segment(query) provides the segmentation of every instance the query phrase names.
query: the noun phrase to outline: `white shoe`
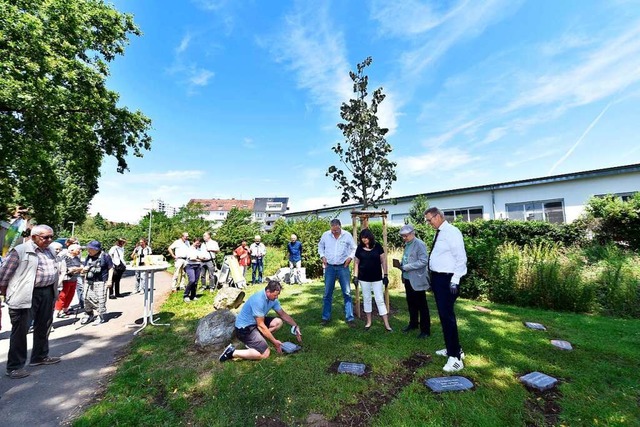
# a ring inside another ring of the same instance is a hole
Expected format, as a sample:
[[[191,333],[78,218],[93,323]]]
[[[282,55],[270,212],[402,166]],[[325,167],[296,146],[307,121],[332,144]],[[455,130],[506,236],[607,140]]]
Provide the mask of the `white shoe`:
[[[443,366],[443,371],[448,372],[456,372],[462,370],[464,367],[462,360],[454,357],[450,357],[449,356],[448,361],[444,367]]]
[[[448,354],[446,349],[440,349],[442,350],[437,350],[435,353],[440,356],[444,357],[448,357]],[[465,354],[462,350],[460,354],[460,359],[463,360],[465,359]]]
[[[80,324],[84,325],[87,324],[93,320],[93,316],[91,315],[85,314],[82,318],[80,322]]]
[[[94,326],[98,326],[105,322],[105,321],[102,315],[97,315],[95,319],[92,324]]]
[[[184,297],[183,301],[186,303],[190,303],[191,301],[191,299],[187,297]]]

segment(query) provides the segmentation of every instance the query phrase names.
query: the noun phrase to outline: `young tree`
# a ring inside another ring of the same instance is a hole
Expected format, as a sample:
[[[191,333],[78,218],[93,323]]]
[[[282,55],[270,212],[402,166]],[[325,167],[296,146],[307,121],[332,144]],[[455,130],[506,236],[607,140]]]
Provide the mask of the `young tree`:
[[[36,220],[58,228],[69,220],[80,223],[84,220],[88,204],[98,190],[99,169],[105,155],[117,158],[117,170],[122,173],[128,169],[126,158],[130,153],[141,158],[143,150],[150,150],[150,120],[139,111],[133,112],[119,104],[119,95],[106,87],[110,62],[118,55],[122,55],[131,35],[141,35],[131,15],[121,13],[101,0],[0,0],[0,215],[11,207],[20,204],[30,207]]]
[[[429,203],[425,195],[418,195],[413,199],[411,207],[409,211],[409,220],[413,225],[424,224],[425,222],[424,217],[424,213],[429,207]]]
[[[377,114],[379,106],[385,97],[381,87],[375,90],[368,101],[368,76],[364,74],[364,70],[373,60],[369,57],[357,66],[357,73],[350,71],[350,77],[353,82],[353,90],[356,95],[356,99],[350,99],[349,103],[343,103],[341,107],[341,116],[344,122],[337,125],[345,137],[345,141],[339,142],[332,148],[346,168],[347,173],[333,165],[329,167],[326,176],[331,176],[337,188],[342,190],[341,202],[344,203],[350,200],[354,200],[362,204],[362,208],[366,209],[370,206],[376,207],[377,202],[389,194],[392,183],[397,180],[395,171],[396,163],[389,161],[387,157],[392,151],[391,145],[383,138],[389,129],[379,127]]]

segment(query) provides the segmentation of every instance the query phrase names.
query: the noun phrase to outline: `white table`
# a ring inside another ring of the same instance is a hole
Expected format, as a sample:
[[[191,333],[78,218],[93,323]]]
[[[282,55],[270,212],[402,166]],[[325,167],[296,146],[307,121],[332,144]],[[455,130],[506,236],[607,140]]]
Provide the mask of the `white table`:
[[[144,292],[143,325],[134,324],[126,325],[129,327],[134,328],[138,328],[134,333],[135,336],[149,324],[156,326],[169,326],[169,324],[163,324],[155,323],[153,316],[154,288],[154,276],[157,271],[164,271],[168,269],[169,264],[166,262],[155,265],[145,266],[127,266],[127,271],[139,272],[145,275],[145,281],[143,288]]]

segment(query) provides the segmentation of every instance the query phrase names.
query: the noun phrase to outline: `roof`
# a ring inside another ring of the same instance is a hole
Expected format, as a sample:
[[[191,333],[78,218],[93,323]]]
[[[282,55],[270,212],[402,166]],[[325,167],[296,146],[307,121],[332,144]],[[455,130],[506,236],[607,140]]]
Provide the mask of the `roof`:
[[[377,204],[382,205],[413,200],[416,196],[423,195],[429,198],[434,198],[447,196],[505,189],[567,181],[600,177],[630,173],[640,172],[640,164],[626,165],[564,174],[513,181],[448,190],[416,194],[385,199],[381,200]],[[360,204],[346,204],[337,206],[302,211],[292,212],[288,215],[305,215],[316,214],[322,212],[332,212],[338,209],[346,209],[357,208],[361,206]]]
[[[254,211],[259,212],[263,212],[267,211],[267,203],[282,203],[282,207],[280,211],[284,213],[287,209],[287,206],[289,198],[287,197],[274,197],[272,198],[255,198]]]
[[[211,212],[214,211],[229,211],[235,207],[239,209],[253,210],[254,202],[253,200],[229,199],[191,199],[188,203],[197,203],[202,205],[204,209]]]

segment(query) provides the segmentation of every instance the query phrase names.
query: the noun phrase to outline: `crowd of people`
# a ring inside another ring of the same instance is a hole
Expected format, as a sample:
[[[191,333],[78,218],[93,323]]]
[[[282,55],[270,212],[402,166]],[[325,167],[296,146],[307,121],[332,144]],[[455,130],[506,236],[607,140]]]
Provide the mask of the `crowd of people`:
[[[467,258],[461,232],[447,221],[442,211],[435,207],[424,211],[424,219],[436,232],[429,252],[426,243],[416,237],[415,228],[409,224],[402,226],[399,232],[404,242],[403,258],[393,260],[393,267],[400,270],[409,314],[409,323],[401,330],[405,333],[419,329],[418,340],[431,337],[431,325],[426,293],[430,288],[433,292],[443,331],[446,348],[435,351],[437,355],[446,357],[447,361],[443,368],[444,372],[456,372],[464,368],[463,360],[465,356],[459,341],[454,305],[459,293],[460,280],[466,273]],[[369,229],[362,229],[357,246],[352,235],[342,230],[340,219],[332,219],[329,230],[323,233],[318,244],[318,254],[322,261],[324,272],[324,289],[321,323],[324,327],[331,322],[333,295],[337,280],[340,285],[343,297],[345,321],[351,327],[356,327],[351,294],[351,281],[362,289],[364,311],[366,316],[365,331],[369,331],[372,324],[373,299],[387,332],[394,331],[389,323],[388,310],[384,298],[384,289],[389,285],[387,258],[383,248]],[[235,335],[247,348],[238,350],[230,343],[219,357],[221,363],[234,358],[254,360],[267,359],[270,354],[268,341],[272,343],[278,353],[282,353],[282,342],[273,335],[285,322],[292,326],[291,332],[302,342],[300,326],[280,305],[278,299],[282,285],[276,281],[269,281],[263,291],[253,294],[243,306],[235,322]],[[267,249],[260,249],[260,240],[258,235],[249,251],[251,258],[253,283],[256,278],[255,271],[259,272],[258,278],[261,283],[263,257]],[[287,248],[293,278],[295,269],[301,268],[302,245],[293,234]],[[243,243],[234,253],[239,257],[248,258],[242,249],[247,245]],[[266,316],[273,309],[279,317]],[[352,279],[350,266],[354,262]]]
[[[11,378],[23,378],[30,374],[24,368],[27,358],[27,332],[33,327],[33,347],[29,366],[59,364],[60,358],[48,355],[48,338],[54,315],[58,318],[69,317],[71,301],[77,296],[79,310],[84,313],[80,323],[98,326],[106,322],[107,299],[121,298],[120,280],[126,268],[124,248],[126,240],[120,237],[109,250],[105,251],[101,242],[94,240],[86,244],[87,256],[81,260],[81,247],[75,238],[68,238],[64,246],[53,241],[54,231],[48,225],[38,225],[32,228],[30,238],[10,251],[0,267],[0,295],[5,295],[12,327],[6,374]],[[464,354],[459,341],[454,305],[459,293],[460,280],[466,273],[466,254],[461,232],[448,222],[439,208],[430,208],[424,212],[424,220],[437,231],[429,250],[416,235],[413,225],[405,225],[399,231],[405,245],[402,258],[393,260],[393,267],[400,269],[409,315],[409,323],[401,330],[405,333],[419,329],[418,340],[431,336],[430,314],[425,291],[432,289],[438,312],[446,346],[435,354],[448,358],[443,371],[454,372],[463,369]],[[387,332],[393,332],[383,292],[390,282],[386,254],[369,229],[361,230],[357,245],[351,235],[343,230],[339,219],[333,219],[329,230],[322,234],[317,249],[324,268],[324,288],[321,322],[326,327],[331,321],[333,297],[336,281],[340,284],[344,305],[345,322],[351,327],[355,326],[350,282],[362,289],[366,332],[372,327],[373,300]],[[273,334],[287,322],[298,340],[302,341],[300,326],[280,305],[278,299],[282,285],[277,281],[269,280],[263,291],[253,294],[241,309],[235,324],[236,337],[248,347],[239,350],[230,344],[219,357],[220,362],[236,358],[257,360],[269,357],[269,340],[280,353],[282,344]],[[183,297],[185,304],[195,300],[200,279],[204,289],[215,287],[216,255],[221,249],[209,232],[191,242],[186,231],[168,247],[169,254],[174,258],[173,291],[180,290],[185,280]],[[244,240],[233,252],[244,275],[250,264],[252,284],[263,283],[264,260],[267,250],[258,234],[250,246]],[[287,247],[291,283],[299,283],[302,257],[302,244],[293,233]],[[153,254],[145,238],[138,241],[131,255],[133,267],[143,265],[146,256]],[[145,289],[144,277],[137,271],[135,293]],[[280,317],[266,316],[272,308]],[[350,267],[353,261],[353,277]]]

